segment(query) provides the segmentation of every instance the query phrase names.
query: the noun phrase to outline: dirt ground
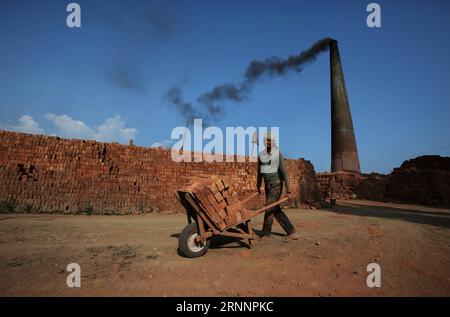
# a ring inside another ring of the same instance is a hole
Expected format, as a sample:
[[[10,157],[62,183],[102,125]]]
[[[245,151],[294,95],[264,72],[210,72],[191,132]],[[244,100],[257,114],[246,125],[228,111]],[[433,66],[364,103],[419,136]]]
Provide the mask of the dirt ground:
[[[185,215],[105,216],[26,215],[0,215],[0,296],[308,296],[450,296],[450,210],[408,205],[353,200],[339,202],[335,209],[291,209],[286,211],[297,228],[301,239],[287,242],[282,239],[282,230],[276,222],[273,229],[274,233],[272,241],[255,243],[252,249],[247,248],[244,243],[231,240],[215,239],[206,255],[195,259],[183,258],[177,254],[178,234],[186,224]],[[377,262],[381,268],[381,288],[369,288],[366,284],[367,264]],[[66,266],[74,261],[81,266],[81,288],[68,288]],[[256,217],[256,228],[261,228],[263,215]]]

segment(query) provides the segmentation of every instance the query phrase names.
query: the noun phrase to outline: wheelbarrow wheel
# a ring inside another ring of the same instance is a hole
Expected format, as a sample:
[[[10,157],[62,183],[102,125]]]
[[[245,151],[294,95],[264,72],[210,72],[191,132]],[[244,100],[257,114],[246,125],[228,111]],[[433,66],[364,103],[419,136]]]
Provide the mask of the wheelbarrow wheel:
[[[202,256],[206,253],[209,247],[211,241],[207,238],[205,242],[196,242],[195,239],[198,235],[197,223],[192,223],[187,225],[180,234],[179,239],[179,250],[180,254],[189,258],[193,258]]]

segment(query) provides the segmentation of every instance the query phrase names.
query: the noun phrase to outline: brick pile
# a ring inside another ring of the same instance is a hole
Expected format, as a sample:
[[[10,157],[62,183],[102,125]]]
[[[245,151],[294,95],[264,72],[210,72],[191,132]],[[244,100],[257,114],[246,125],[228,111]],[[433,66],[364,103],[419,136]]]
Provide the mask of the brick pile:
[[[196,175],[203,173],[226,176],[240,196],[244,197],[256,190],[256,162],[185,162],[177,163],[172,161],[169,150],[83,140],[72,140],[40,135],[32,135],[14,132],[0,131],[0,201],[13,205],[16,211],[77,213],[88,211],[98,214],[119,214],[180,211],[180,205],[174,195],[176,189],[187,184]],[[320,194],[312,164],[304,159],[291,160],[287,158],[285,164],[289,176],[292,192],[296,195],[296,199],[289,201],[291,207],[320,200]],[[261,205],[261,196],[258,201],[249,202],[248,206]]]
[[[385,191],[386,175],[376,173],[366,174],[343,172],[329,172],[327,173],[318,173],[317,176],[318,185],[320,189],[322,197],[326,199],[333,197],[339,200],[358,199],[378,200],[385,201]]]
[[[399,168],[395,168],[388,178],[386,185],[386,195],[389,199],[403,202],[407,202],[428,205],[450,206],[450,157],[443,157],[435,155],[428,155],[419,157],[403,162]]]
[[[329,199],[332,195],[337,199],[350,199],[354,198],[383,201],[390,201],[408,203],[416,203],[425,205],[450,206],[450,157],[443,157],[435,155],[430,155],[426,156],[422,156],[403,162],[400,167],[396,168],[389,175],[377,174],[379,173],[365,174],[340,172],[334,173],[317,173],[317,180],[323,199]]]
[[[350,199],[355,197],[354,189],[360,181],[361,177],[360,173],[336,172],[331,173],[318,173],[317,175],[318,183],[322,196],[326,199],[333,197],[340,200]]]
[[[228,227],[232,227],[247,218],[242,209],[243,207],[238,197],[238,193],[232,190],[225,179],[212,176],[208,177],[202,178],[197,178],[189,185],[179,189],[178,190],[180,201],[182,201],[185,194],[190,193],[192,197],[206,213],[207,217],[222,230]]]

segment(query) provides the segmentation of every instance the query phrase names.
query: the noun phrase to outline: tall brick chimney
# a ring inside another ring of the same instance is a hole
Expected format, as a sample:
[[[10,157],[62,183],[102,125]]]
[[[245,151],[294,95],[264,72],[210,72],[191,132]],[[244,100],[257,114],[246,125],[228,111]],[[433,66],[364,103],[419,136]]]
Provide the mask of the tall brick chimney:
[[[350,109],[339,52],[337,41],[334,40],[330,42],[330,68],[331,90],[331,136],[332,142],[331,156],[331,172],[343,171],[356,172],[360,173],[360,166],[355,137]]]

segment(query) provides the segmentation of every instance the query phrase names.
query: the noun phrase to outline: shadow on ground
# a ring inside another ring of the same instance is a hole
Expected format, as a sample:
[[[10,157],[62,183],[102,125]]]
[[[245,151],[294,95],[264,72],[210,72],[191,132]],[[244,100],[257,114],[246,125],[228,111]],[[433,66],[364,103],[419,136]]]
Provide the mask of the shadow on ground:
[[[218,249],[225,248],[223,249],[245,248],[251,248],[248,244],[247,239],[238,238],[232,237],[217,236],[213,236],[211,239],[211,243],[209,247],[209,248],[214,249]],[[175,233],[170,235],[170,237],[178,239],[180,235],[180,233]],[[261,230],[256,230],[254,229],[255,234],[259,237],[263,234]],[[286,235],[276,232],[272,232],[272,235],[281,236],[281,237]]]
[[[450,212],[440,212],[421,210],[417,210],[398,208],[386,206],[370,206],[353,203],[337,204],[334,208],[325,208],[325,210],[340,214],[363,216],[402,220],[415,223],[431,225],[446,228],[450,228]]]

